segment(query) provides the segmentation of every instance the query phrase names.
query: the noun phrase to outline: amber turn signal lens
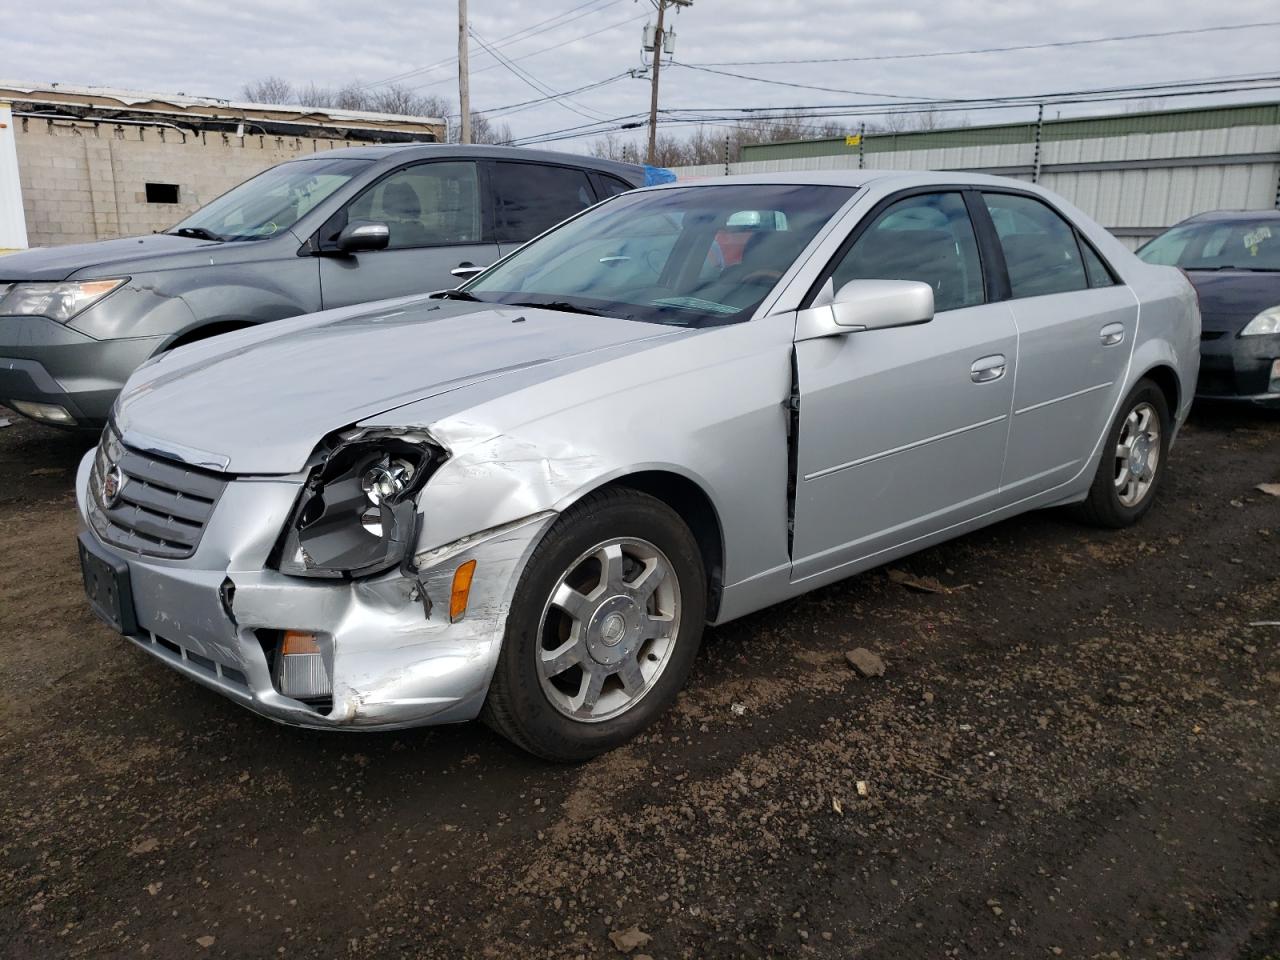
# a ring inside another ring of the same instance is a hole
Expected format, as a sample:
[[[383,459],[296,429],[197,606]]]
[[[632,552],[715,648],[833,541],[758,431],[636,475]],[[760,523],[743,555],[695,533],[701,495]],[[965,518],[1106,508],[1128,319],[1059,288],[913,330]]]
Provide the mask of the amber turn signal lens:
[[[455,622],[463,617],[466,611],[471,586],[476,566],[476,560],[472,559],[462,564],[456,569],[453,579],[450,604],[450,619]]]
[[[284,634],[281,646],[281,654],[286,655],[318,654],[320,652],[315,635],[311,633],[292,630],[287,630]]]

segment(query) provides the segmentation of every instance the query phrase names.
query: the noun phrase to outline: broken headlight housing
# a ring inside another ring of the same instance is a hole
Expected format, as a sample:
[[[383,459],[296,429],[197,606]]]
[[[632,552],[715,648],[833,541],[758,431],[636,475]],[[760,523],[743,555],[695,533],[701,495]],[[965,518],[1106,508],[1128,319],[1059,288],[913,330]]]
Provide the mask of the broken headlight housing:
[[[337,443],[310,476],[277,547],[275,567],[283,573],[299,576],[330,578],[349,578],[376,574],[403,563],[411,551],[417,532],[416,494],[444,457],[442,451],[432,444],[393,437],[378,437]]]

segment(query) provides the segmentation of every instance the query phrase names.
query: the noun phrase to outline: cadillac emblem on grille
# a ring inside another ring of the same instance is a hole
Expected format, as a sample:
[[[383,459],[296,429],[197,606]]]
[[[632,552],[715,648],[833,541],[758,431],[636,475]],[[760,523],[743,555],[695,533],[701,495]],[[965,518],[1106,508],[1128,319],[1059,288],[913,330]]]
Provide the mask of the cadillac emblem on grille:
[[[125,479],[120,467],[113,463],[105,473],[102,484],[103,505],[107,508],[115,506],[124,485]]]

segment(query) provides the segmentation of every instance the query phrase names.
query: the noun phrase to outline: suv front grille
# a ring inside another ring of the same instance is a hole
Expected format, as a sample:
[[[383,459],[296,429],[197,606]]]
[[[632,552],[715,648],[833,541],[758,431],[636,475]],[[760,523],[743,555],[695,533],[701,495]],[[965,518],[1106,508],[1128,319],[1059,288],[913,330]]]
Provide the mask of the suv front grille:
[[[99,444],[89,481],[89,520],[102,541],[139,554],[169,559],[183,559],[193,555],[227,479],[216,473],[193,468],[181,463],[125,447],[113,424],[109,423]],[[115,496],[107,497],[107,477],[112,477]]]

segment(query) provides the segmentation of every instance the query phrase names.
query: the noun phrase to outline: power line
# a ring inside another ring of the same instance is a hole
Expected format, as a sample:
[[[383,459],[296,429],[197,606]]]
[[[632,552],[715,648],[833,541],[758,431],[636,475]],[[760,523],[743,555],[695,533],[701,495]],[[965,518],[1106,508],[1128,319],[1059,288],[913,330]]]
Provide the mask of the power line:
[[[510,62],[520,62],[571,44],[609,31],[621,26],[646,18],[646,14],[640,14],[608,25],[586,33],[564,40],[552,45],[514,57],[508,58]],[[427,81],[423,83],[410,85],[409,89],[416,90],[438,85],[448,82],[451,78],[445,77],[440,79]],[[472,75],[486,71],[496,69],[503,64],[496,62],[472,71]]]
[[[608,0],[594,10],[584,11],[574,18],[569,15],[584,8],[601,4],[602,0],[588,0],[561,13],[493,41],[494,46],[506,47],[567,24],[590,14],[600,13],[605,9],[618,3],[623,0]],[[427,65],[416,67],[398,74],[363,85],[366,88],[400,82],[416,75],[444,68],[456,63],[458,58],[455,56]]]
[[[924,52],[909,54],[892,54],[826,58],[811,58],[706,62],[698,64],[682,64],[686,66],[708,67],[717,66],[757,66],[768,65],[841,63],[906,60],[961,56],[1090,45],[1096,44],[1203,34],[1217,32],[1280,26],[1280,20],[1239,24],[1223,25],[1158,32],[1140,33],[1084,39],[959,50]]]
[[[716,69],[711,67],[671,60],[671,65],[733,78],[781,86],[836,93],[907,100],[917,99],[919,95],[906,95],[836,88],[765,78]]]
[[[468,28],[469,35],[485,50],[514,75],[549,100],[554,100],[570,111],[591,120],[599,122],[603,118],[571,100],[567,95],[556,91],[507,59],[495,50],[472,29]]]

